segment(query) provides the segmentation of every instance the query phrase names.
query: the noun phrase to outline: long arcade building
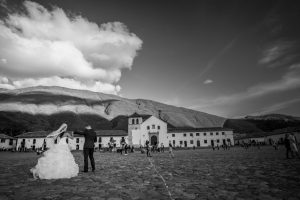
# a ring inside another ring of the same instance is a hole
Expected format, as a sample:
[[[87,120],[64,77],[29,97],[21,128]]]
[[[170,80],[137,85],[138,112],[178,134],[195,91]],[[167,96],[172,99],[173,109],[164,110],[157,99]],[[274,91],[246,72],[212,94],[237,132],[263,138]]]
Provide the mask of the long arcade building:
[[[96,131],[97,137],[97,142],[95,142],[95,147],[100,148],[107,147],[111,144],[115,144],[116,147],[120,147],[120,144],[123,137],[130,146],[141,147],[139,146],[144,146],[147,140],[153,145],[157,144],[160,146],[162,143],[166,148],[169,144],[170,141],[173,146],[180,147],[205,147],[221,145],[225,144],[234,146],[233,133],[232,129],[230,129],[219,127],[201,128],[171,129],[168,130],[166,122],[152,115],[142,115],[135,113],[128,117],[128,132],[121,130],[102,130]],[[17,142],[16,146],[17,150],[21,148],[33,149],[50,147],[53,143],[53,139],[46,139],[46,137],[51,131],[39,131],[37,132],[28,132],[17,136]],[[83,150],[84,136],[74,134],[74,139],[68,141],[69,145],[72,150]]]

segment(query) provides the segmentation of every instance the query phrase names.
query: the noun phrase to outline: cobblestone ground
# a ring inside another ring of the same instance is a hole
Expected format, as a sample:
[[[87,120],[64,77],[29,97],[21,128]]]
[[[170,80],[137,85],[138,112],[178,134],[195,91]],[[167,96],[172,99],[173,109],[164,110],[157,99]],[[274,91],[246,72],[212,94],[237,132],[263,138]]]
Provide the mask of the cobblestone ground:
[[[81,173],[76,177],[71,179],[49,180],[34,180],[28,170],[35,165],[39,156],[33,153],[22,153],[0,152],[0,199],[70,199],[74,200],[89,199],[107,199],[111,200],[124,199],[273,199],[300,199],[300,159],[285,159],[285,154],[283,146],[277,151],[269,147],[264,147],[260,149],[254,148],[246,150],[238,147],[226,151],[222,150],[214,151],[207,149],[174,151],[175,159],[170,158],[167,152],[154,154],[149,160],[145,155],[138,152],[126,156],[115,153],[95,153],[97,172]],[[83,168],[83,156],[81,152],[73,152],[75,158],[81,169]]]

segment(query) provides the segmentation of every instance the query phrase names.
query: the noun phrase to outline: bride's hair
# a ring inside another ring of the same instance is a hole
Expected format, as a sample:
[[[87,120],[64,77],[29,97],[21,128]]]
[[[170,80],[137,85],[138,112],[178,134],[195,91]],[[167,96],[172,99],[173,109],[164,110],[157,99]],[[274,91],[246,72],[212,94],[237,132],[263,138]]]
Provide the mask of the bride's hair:
[[[65,131],[63,132],[58,136],[61,138],[63,137],[66,132]]]

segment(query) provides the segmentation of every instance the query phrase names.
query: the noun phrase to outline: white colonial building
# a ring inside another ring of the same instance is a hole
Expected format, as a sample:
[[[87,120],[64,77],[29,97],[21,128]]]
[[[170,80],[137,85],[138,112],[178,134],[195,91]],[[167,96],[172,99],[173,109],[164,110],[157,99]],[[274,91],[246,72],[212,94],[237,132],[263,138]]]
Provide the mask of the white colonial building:
[[[52,131],[37,131],[33,132],[27,132],[17,136],[17,150],[22,150],[31,149],[29,150],[43,149],[43,150],[52,146],[53,144],[58,143],[60,138],[58,137],[56,141],[55,141],[51,138],[46,138],[46,136]],[[99,148],[97,149],[108,147],[108,143],[115,144],[116,147],[120,147],[120,142],[123,137],[127,143],[128,141],[127,132],[123,130],[98,130],[100,131],[96,131],[97,139],[95,143],[95,148]],[[73,139],[68,139],[68,143],[72,151],[73,150],[83,150],[84,140],[85,142],[84,136],[75,134]]]
[[[230,146],[234,145],[233,133],[232,129],[217,127],[211,127],[209,128],[190,128],[170,129],[168,132],[169,137],[169,141],[171,141],[172,145],[178,147],[209,147],[225,145],[230,145]]]
[[[121,130],[100,130],[96,131],[97,136],[97,140],[95,143],[95,148],[100,149],[109,147],[109,145],[116,147],[120,147],[121,140],[124,139],[127,144],[137,147],[144,146],[147,140],[150,142],[150,145],[159,145],[163,144],[167,148],[170,142],[171,142],[174,147],[199,147],[220,146],[224,144],[229,145],[234,145],[233,134],[233,130],[219,127],[207,128],[186,128],[168,129],[168,126],[166,122],[152,115],[143,115],[135,113],[128,117],[128,132]],[[38,149],[45,149],[50,147],[54,144],[58,142],[59,138],[54,142],[53,139],[45,137],[52,131],[37,131],[35,132],[28,132],[17,136],[17,142],[16,146],[17,150],[24,150],[29,149],[33,150]],[[75,134],[73,139],[68,139],[68,144],[72,150],[82,150],[84,143],[84,136]]]
[[[132,114],[134,115],[129,116],[128,121],[128,137],[129,145],[138,146],[144,146],[147,140],[149,141],[151,145],[159,144],[163,143],[165,146],[168,145],[167,123],[151,115],[140,115],[136,113]]]
[[[15,148],[16,146],[16,140],[17,142],[16,138],[9,136],[5,134],[0,134],[0,149],[3,150],[10,150]]]
[[[147,139],[151,145],[159,144],[163,143],[166,148],[170,141],[173,146],[184,147],[197,147],[220,146],[224,144],[229,145],[234,145],[233,133],[232,129],[223,128],[219,127],[207,128],[188,128],[172,129],[168,130],[167,123],[162,120],[151,115],[142,115],[135,113],[128,117],[128,140],[130,145],[139,146],[144,146]]]

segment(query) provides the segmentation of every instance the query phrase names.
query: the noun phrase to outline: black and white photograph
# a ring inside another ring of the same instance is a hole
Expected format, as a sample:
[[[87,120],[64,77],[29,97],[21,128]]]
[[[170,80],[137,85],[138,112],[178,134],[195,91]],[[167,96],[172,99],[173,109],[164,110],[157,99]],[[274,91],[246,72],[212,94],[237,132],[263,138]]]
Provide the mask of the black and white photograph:
[[[300,197],[300,0],[74,0],[0,0],[0,200],[296,200]]]

